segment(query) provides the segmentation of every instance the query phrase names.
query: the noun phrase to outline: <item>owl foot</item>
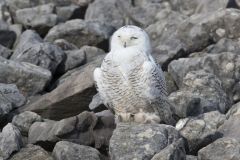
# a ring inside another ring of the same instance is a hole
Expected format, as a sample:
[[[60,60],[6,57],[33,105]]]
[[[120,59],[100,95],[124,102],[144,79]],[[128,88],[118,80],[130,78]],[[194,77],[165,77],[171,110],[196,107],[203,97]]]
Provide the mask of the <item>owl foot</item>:
[[[130,113],[119,113],[119,114],[115,116],[115,121],[116,123],[121,122],[130,122],[134,120],[134,115]]]
[[[148,113],[140,112],[134,115],[134,121],[138,123],[160,123],[161,119],[160,121],[159,115],[158,117],[157,115],[153,113]]]

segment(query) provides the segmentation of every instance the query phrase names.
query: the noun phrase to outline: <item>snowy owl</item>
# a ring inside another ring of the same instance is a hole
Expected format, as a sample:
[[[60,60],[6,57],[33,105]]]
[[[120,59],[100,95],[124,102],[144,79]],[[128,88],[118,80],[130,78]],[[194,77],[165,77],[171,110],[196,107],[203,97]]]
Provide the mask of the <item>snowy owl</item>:
[[[167,123],[173,123],[172,115],[168,114],[172,112],[167,104],[167,90],[164,76],[160,66],[156,64],[151,54],[151,47],[150,40],[146,32],[140,28],[135,26],[124,26],[116,31],[111,38],[111,47],[110,51],[106,56],[103,61],[100,68],[96,68],[94,71],[94,79],[100,96],[106,106],[115,113],[117,122],[126,122],[149,123],[158,123],[162,122]]]

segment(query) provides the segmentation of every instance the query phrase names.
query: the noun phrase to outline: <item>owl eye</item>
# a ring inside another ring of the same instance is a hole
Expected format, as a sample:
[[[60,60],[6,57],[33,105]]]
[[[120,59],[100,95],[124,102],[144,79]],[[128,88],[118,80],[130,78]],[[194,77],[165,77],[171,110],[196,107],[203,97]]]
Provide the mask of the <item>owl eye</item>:
[[[119,35],[116,37],[120,38],[122,36]]]
[[[138,39],[139,38],[133,36],[129,39],[134,40]]]

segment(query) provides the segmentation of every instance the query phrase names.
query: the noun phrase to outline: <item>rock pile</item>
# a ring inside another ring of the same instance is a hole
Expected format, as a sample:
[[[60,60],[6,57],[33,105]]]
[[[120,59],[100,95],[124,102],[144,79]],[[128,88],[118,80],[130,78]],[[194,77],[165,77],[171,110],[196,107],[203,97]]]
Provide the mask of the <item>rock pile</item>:
[[[94,0],[2,0],[0,4],[0,159],[20,160],[18,159],[34,160],[137,160],[225,160],[240,159],[240,115],[240,9],[239,1],[234,0]],[[178,121],[176,126],[161,124],[133,124],[120,123],[116,125],[114,121],[114,116],[103,104],[96,91],[93,79],[93,70],[100,65],[109,47],[109,41],[113,32],[120,27],[127,24],[138,25],[148,32],[151,39],[153,50],[153,55],[164,70],[168,86],[169,100],[173,105],[173,110],[175,117]]]

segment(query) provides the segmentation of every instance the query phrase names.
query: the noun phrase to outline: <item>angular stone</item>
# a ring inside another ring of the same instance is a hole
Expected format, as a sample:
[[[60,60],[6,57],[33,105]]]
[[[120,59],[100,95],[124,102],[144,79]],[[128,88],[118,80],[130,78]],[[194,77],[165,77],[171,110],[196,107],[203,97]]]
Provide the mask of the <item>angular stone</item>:
[[[89,5],[86,11],[85,18],[87,20],[95,20],[109,24],[117,28],[118,28],[124,25],[124,18],[120,11],[119,10],[116,4],[116,0],[95,0],[94,2]]]
[[[0,46],[0,56],[4,57],[5,58],[9,58],[11,56],[12,52],[11,50],[1,45]]]
[[[22,159],[27,160],[53,160],[53,159],[50,154],[39,146],[30,144],[27,145],[27,146],[23,148],[17,153],[13,155],[10,159],[11,160],[24,160]]]
[[[198,151],[198,160],[221,160],[240,159],[240,145],[239,141],[233,138],[223,138],[219,139],[205,147]]]
[[[28,134],[28,132],[31,126],[34,122],[40,122],[44,120],[40,117],[40,116],[33,112],[28,111],[24,111],[26,112],[21,113],[18,115],[14,116],[13,121],[12,119],[12,124],[13,124],[20,130],[21,134],[27,136]]]
[[[3,128],[2,133],[0,133],[0,160],[2,156],[3,160],[4,160],[8,159],[13,152],[19,151],[22,145],[22,140],[21,135],[19,131],[15,126],[10,123]]]
[[[25,97],[20,93],[16,85],[12,84],[4,84],[0,83],[0,122],[1,124],[3,120],[1,118],[15,108],[16,108],[20,107],[24,105],[26,101]]]
[[[22,62],[22,63],[11,61],[13,60],[8,60],[0,57],[0,82],[10,84],[8,83],[12,83],[16,84],[19,89],[24,95],[29,95],[27,96],[33,95],[40,92],[44,90],[46,86],[51,79],[52,78],[51,74],[52,73],[47,70],[29,63]]]
[[[30,127],[29,133],[29,137],[28,142],[31,143],[37,143],[42,142],[42,147],[47,148],[51,147],[57,142],[62,140],[69,141],[83,145],[95,145],[95,148],[100,148],[104,146],[108,146],[110,137],[115,126],[114,123],[114,115],[95,115],[94,113],[85,111],[79,115],[58,121],[54,121],[36,122]]]
[[[179,130],[181,135],[187,140],[188,144],[189,153],[194,154],[196,154],[199,149],[209,144],[220,137],[218,130],[217,130],[219,126],[223,124],[225,119],[225,115],[221,114],[217,111],[212,111],[214,112],[209,112],[204,114],[197,117],[181,119],[176,125],[176,129]]]
[[[120,123],[114,131],[113,135],[110,141],[110,146],[109,150],[111,159],[114,160],[124,160],[141,159],[150,160],[154,155],[173,143],[179,140],[181,137],[178,132],[173,128],[175,127],[159,124],[126,124]]]
[[[54,13],[54,4],[49,3],[49,4],[38,6],[37,7],[20,9],[16,11],[16,21],[19,23],[24,25],[25,26],[29,26],[33,28],[34,28],[40,32],[44,33],[44,31],[42,30],[46,29],[46,30],[55,25],[56,25],[57,21],[57,17],[58,18],[56,14],[52,14]]]
[[[52,42],[56,40],[57,39],[64,39],[71,43],[75,44],[79,48],[85,45],[95,45],[99,44],[110,37],[113,31],[113,28],[102,23],[94,21],[85,21],[78,19],[74,19],[76,20],[70,20],[65,23],[54,26],[48,33],[45,38],[46,41]]]
[[[183,79],[181,89],[169,95],[169,101],[173,103],[174,105],[175,114],[182,118],[184,118],[188,116],[194,116],[207,112],[216,110],[222,112],[220,113],[225,113],[228,109],[230,107],[230,103],[226,94],[223,88],[222,87],[221,82],[214,74],[206,72],[203,70],[200,70],[196,71],[190,71]]]
[[[53,73],[54,73],[56,69],[63,59],[64,54],[62,50],[57,46],[49,43],[44,42],[38,34],[32,30],[27,30],[22,34],[14,52],[11,58],[13,60],[21,62],[28,62],[44,68],[49,70]]]
[[[57,85],[57,88],[39,98],[39,99],[27,105],[24,109],[25,111],[30,110],[28,111],[33,111],[45,118],[54,119],[62,119],[68,117],[77,115],[83,111],[88,110],[88,106],[91,101],[92,96],[96,94],[96,91],[94,87],[94,82],[92,74],[95,68],[101,64],[102,58],[103,57],[99,57],[93,62],[77,68],[70,72],[68,72],[60,78],[56,85]]]
[[[178,141],[174,142],[162,150],[158,153],[154,155],[154,157],[150,160],[185,160],[186,158],[185,148],[183,139],[179,139]]]
[[[54,158],[54,159],[59,160],[101,160],[101,155],[98,150],[95,149],[90,147],[76,144],[69,142],[63,141],[61,141],[57,143],[54,149],[52,154]]]
[[[175,81],[178,87],[181,88],[183,84],[183,79],[186,75],[187,73],[191,71],[204,70],[217,76],[221,81],[222,87],[225,91],[227,94],[229,99],[232,101],[235,93],[236,94],[240,92],[234,92],[233,88],[235,84],[239,82],[239,78],[240,76],[239,72],[240,68],[240,56],[236,54],[228,52],[223,52],[225,53],[217,54],[211,54],[201,57],[186,58],[182,58],[173,61],[169,64],[168,69],[169,72]]]
[[[65,51],[66,50],[77,50],[78,48],[78,47],[71,43],[70,43],[64,39],[58,39],[54,41],[54,44],[58,46],[63,50]]]
[[[58,72],[62,74],[66,73],[67,71],[73,69],[82,65],[86,62],[86,56],[85,52],[84,52],[81,50],[71,50],[69,51],[65,51],[66,57],[66,59],[60,64],[58,68]]]
[[[186,160],[197,160],[197,157],[196,156],[188,155],[186,156]]]

